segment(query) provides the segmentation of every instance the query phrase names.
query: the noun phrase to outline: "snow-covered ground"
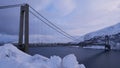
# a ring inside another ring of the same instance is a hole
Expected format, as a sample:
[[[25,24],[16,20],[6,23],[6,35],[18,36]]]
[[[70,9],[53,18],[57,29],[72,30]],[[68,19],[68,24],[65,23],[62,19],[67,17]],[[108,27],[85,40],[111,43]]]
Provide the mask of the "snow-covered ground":
[[[78,64],[78,62],[74,54],[71,54],[64,57],[63,59],[58,56],[52,56],[49,58],[47,58],[43,56],[37,54],[33,56],[27,54],[21,51],[11,44],[6,44],[2,46],[0,46],[0,68],[84,68],[86,67],[82,64]]]

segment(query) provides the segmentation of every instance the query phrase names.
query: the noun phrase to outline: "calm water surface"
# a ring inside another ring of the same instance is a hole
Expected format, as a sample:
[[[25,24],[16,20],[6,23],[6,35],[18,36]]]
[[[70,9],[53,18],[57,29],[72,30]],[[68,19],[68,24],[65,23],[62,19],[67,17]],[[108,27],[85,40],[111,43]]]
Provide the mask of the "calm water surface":
[[[87,68],[120,68],[120,51],[114,51],[106,52],[103,50],[87,49],[86,49],[79,47],[31,47],[29,50],[29,52],[31,55],[38,54],[48,57],[52,56],[53,55],[57,55],[61,57],[63,57],[69,54],[75,54],[75,57],[76,55],[78,61],[80,62],[78,63],[83,63],[86,67]]]

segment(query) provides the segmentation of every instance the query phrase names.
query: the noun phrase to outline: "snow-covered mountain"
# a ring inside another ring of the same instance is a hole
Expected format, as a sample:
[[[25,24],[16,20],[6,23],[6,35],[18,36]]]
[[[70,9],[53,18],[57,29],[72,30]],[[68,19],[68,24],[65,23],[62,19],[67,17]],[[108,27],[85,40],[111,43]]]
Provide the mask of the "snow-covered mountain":
[[[104,44],[105,42],[105,36],[107,35],[109,38],[109,43],[112,49],[120,49],[120,23],[114,25],[113,26],[107,27],[103,29],[93,32],[87,34],[81,37],[80,38],[79,43],[78,41],[79,45],[81,43],[87,43],[88,41],[92,43],[91,44],[97,43],[100,44]]]
[[[113,26],[107,27],[103,29],[97,31],[91,32],[80,37],[80,40],[77,42],[85,41],[83,40],[88,40],[97,36],[103,36],[108,35],[112,35],[120,33],[120,23],[114,25]]]

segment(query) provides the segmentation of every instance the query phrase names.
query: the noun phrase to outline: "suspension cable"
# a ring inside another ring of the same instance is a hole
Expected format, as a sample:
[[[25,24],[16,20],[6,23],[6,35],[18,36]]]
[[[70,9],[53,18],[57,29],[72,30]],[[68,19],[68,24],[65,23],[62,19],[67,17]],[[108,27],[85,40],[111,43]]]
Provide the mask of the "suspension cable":
[[[26,4],[14,4],[16,5],[12,5],[0,6],[0,9],[4,9],[9,8],[18,7]]]
[[[63,33],[55,28],[49,24],[47,23],[38,16],[31,11],[29,11],[29,12],[41,21],[47,25],[61,34],[68,38],[72,40],[76,40],[72,38]]]
[[[61,29],[50,21],[41,14],[36,10],[32,7],[30,5],[30,8],[34,11],[44,19],[56,28],[60,30],[62,32],[74,39],[76,40],[78,39],[76,39],[72,36]]]

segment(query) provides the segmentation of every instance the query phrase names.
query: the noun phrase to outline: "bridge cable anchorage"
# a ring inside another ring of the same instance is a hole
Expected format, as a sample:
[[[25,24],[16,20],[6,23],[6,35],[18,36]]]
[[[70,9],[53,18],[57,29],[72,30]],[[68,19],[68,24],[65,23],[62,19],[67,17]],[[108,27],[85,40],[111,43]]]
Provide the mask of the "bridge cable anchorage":
[[[19,7],[26,4],[16,4],[14,5],[10,5],[4,6],[0,6],[0,9],[4,9],[16,7]]]
[[[77,39],[76,39],[72,36],[61,29],[50,21],[41,14],[36,10],[32,7],[30,5],[30,8],[34,11],[44,19],[53,26],[62,32],[69,36],[75,40],[79,40]]]
[[[41,21],[47,25],[61,34],[68,38],[72,40],[76,40],[72,38],[58,30],[54,27],[51,25],[47,23],[38,16],[31,11],[29,11],[29,12]]]

